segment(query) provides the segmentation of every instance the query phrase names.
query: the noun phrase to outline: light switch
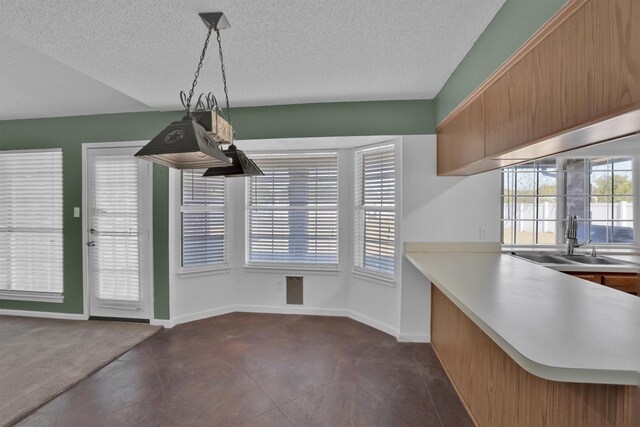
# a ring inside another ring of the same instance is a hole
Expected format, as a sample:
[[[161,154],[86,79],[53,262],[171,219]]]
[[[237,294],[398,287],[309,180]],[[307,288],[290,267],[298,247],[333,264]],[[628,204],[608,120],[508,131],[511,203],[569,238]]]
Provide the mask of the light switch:
[[[74,216],[75,218],[79,218],[80,216],[80,207],[74,207]]]

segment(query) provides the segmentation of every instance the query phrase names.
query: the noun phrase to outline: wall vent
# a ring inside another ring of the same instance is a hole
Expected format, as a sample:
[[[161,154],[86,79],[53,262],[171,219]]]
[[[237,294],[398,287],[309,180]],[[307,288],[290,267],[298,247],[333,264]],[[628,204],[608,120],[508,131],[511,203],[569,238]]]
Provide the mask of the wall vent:
[[[287,276],[286,279],[286,304],[292,304],[303,305],[303,277]]]

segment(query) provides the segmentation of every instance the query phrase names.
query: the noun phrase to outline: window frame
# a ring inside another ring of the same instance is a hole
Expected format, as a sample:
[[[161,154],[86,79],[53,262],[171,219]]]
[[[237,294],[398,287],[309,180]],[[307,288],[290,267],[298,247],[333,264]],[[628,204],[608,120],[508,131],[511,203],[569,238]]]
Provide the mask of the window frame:
[[[64,245],[65,241],[64,230],[64,209],[65,205],[64,182],[64,153],[62,148],[51,148],[47,149],[26,149],[4,150],[0,151],[5,153],[18,152],[26,154],[45,153],[60,153],[60,180],[61,188],[60,193],[61,197],[60,220],[60,228],[59,230],[61,242],[60,253],[60,264],[62,276],[60,286],[60,291],[45,291],[14,289],[0,289],[0,300],[8,300],[38,302],[60,303],[64,303],[64,295],[65,283],[64,278],[65,270]]]
[[[340,166],[341,158],[340,151],[336,149],[306,149],[302,150],[283,150],[251,151],[248,155],[253,158],[273,156],[284,156],[292,158],[315,154],[322,155],[331,155],[335,156],[336,162],[336,178],[337,186],[335,207],[318,207],[310,206],[306,208],[300,208],[297,210],[320,210],[335,211],[337,220],[335,232],[336,240],[336,263],[303,263],[281,262],[259,262],[251,261],[251,247],[250,243],[251,235],[251,218],[250,211],[256,207],[251,205],[250,201],[251,197],[251,177],[245,180],[244,217],[245,215],[244,240],[244,268],[248,270],[263,271],[283,270],[294,271],[317,272],[330,272],[334,273],[340,271],[340,225],[341,221],[340,212],[341,183],[342,179],[340,171]],[[288,207],[284,207],[272,209],[286,211]]]
[[[222,207],[218,206],[185,206],[183,203],[184,170],[179,170],[178,176],[179,184],[179,210],[180,236],[180,246],[178,262],[179,274],[182,277],[194,277],[202,275],[213,274],[226,271],[230,269],[229,261],[228,218],[229,206],[228,199],[228,184],[227,179],[223,177],[224,189],[224,203]],[[185,213],[198,212],[222,212],[224,220],[223,253],[223,262],[187,267],[183,266],[184,256],[184,220],[183,214]],[[205,169],[199,169],[204,173]]]
[[[503,247],[513,247],[518,248],[527,247],[542,248],[557,247],[561,245],[558,241],[558,237],[563,233],[562,222],[561,220],[564,216],[563,196],[558,189],[564,187],[564,175],[561,164],[565,159],[555,159],[555,165],[554,172],[556,175],[556,191],[555,195],[547,195],[540,196],[536,185],[536,195],[527,195],[519,196],[517,195],[507,196],[515,199],[516,202],[519,197],[530,197],[536,199],[536,211],[538,207],[537,203],[540,197],[554,198],[556,205],[556,214],[553,220],[555,223],[556,243],[552,244],[543,244],[529,243],[523,244],[509,243],[501,243]],[[505,185],[504,181],[506,172],[504,170],[540,161],[545,159],[535,159],[537,160],[500,169],[500,182],[501,186],[500,193],[500,241],[504,242],[504,223],[511,220],[515,226],[516,218],[504,220],[504,201],[505,197],[504,193]],[[537,217],[525,221],[535,224],[533,229],[537,230],[537,223],[544,221],[538,220]],[[540,173],[538,167],[531,172],[524,173],[536,173],[536,183]],[[515,178],[514,187],[517,187],[517,178]]]
[[[626,158],[631,159],[632,165],[633,205],[633,223],[634,239],[633,243],[595,242],[590,243],[589,246],[595,246],[601,249],[614,251],[619,250],[637,250],[640,246],[640,193],[640,155],[599,155],[597,156],[565,156],[556,158],[556,169],[557,177],[556,186],[557,190],[555,195],[556,201],[556,243],[544,245],[538,244],[528,244],[500,243],[504,249],[530,248],[539,249],[561,248],[565,246],[564,235],[564,229],[566,221],[566,198],[572,196],[567,196],[566,187],[566,160],[571,159],[614,159]],[[500,202],[501,206],[500,219],[500,240],[504,242],[504,178],[506,168],[501,168],[500,173]],[[585,169],[586,179],[590,181],[591,169]],[[592,194],[583,197],[597,197]],[[598,220],[588,220],[597,222]]]
[[[357,147],[353,151],[353,163],[354,167],[353,182],[353,219],[354,223],[353,246],[353,274],[374,282],[388,286],[396,286],[399,274],[399,255],[401,228],[400,218],[401,194],[402,190],[401,179],[402,174],[401,161],[401,145],[396,139]],[[394,269],[393,273],[389,274],[363,267],[364,259],[359,259],[359,251],[360,239],[364,237],[364,233],[358,226],[364,227],[364,221],[359,221],[360,212],[368,211],[394,212],[394,259],[393,263]],[[382,150],[389,147],[394,153],[394,206],[379,206],[386,209],[378,209],[374,206],[364,210],[361,204],[362,194],[357,190],[363,188],[363,184],[358,182],[362,180],[362,170],[357,167],[363,161],[358,157],[369,151]]]

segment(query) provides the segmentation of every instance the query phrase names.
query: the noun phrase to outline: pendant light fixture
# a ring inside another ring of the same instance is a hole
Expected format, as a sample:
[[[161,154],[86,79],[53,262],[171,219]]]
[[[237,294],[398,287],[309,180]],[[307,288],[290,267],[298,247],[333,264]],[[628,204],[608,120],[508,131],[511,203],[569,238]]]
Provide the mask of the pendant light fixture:
[[[216,29],[222,78],[223,83],[226,107],[226,116],[231,129],[230,142],[230,146],[224,151],[224,155],[231,159],[231,166],[226,165],[222,166],[213,166],[206,170],[203,177],[214,176],[237,177],[264,175],[258,166],[240,150],[235,146],[233,128],[226,75],[223,53],[221,43],[220,32]]]
[[[206,39],[188,96],[184,105],[187,114],[181,120],[173,122],[135,154],[135,156],[162,165],[178,169],[190,169],[212,167],[226,168],[232,166],[232,159],[226,156],[220,147],[220,143],[213,140],[205,128],[194,120],[191,110],[191,102],[205,56],[212,31],[217,33],[218,41],[220,41],[220,30],[231,27],[222,12],[215,13],[201,13],[200,17],[208,28]],[[184,100],[184,93],[180,96]]]
[[[232,166],[218,167],[212,167],[206,170],[203,175],[204,177],[213,176],[242,177],[247,176],[264,175],[260,168],[255,163],[255,162],[246,156],[243,151],[237,149],[235,144],[231,144],[224,152],[225,155],[232,159]]]

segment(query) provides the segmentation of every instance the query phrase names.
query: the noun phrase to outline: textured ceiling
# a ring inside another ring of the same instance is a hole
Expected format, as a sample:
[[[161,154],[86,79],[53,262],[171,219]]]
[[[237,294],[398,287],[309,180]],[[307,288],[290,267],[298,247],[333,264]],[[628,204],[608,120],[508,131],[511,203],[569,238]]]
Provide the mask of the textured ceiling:
[[[11,66],[1,65],[1,99],[0,119],[12,116],[6,106],[28,101],[29,115],[13,114],[22,117],[31,117],[110,112],[115,107],[123,111],[150,109],[168,110],[179,108],[178,92],[189,88],[207,30],[196,13],[208,11],[224,11],[232,26],[222,32],[232,105],[241,106],[318,102],[433,98],[505,1],[501,0],[286,0],[188,0],[184,1],[170,0],[1,0],[0,5],[0,31],[10,38],[0,38],[1,53],[12,51],[17,60]],[[216,49],[214,44],[208,53],[197,91],[213,91],[221,99],[221,81]],[[69,102],[78,100],[77,108],[56,109],[59,88],[79,84],[79,89],[71,92]],[[34,92],[51,101],[33,104],[20,94]],[[84,100],[87,96],[92,99],[93,108]],[[16,46],[25,51],[24,56],[16,51]],[[65,83],[63,69],[67,69],[68,77]],[[92,88],[87,79],[96,81]],[[13,86],[22,89],[5,91]],[[50,69],[58,71],[50,77]]]
[[[91,114],[142,111],[148,111],[152,108],[77,71],[0,33],[0,119],[52,116],[66,116],[80,114]]]

